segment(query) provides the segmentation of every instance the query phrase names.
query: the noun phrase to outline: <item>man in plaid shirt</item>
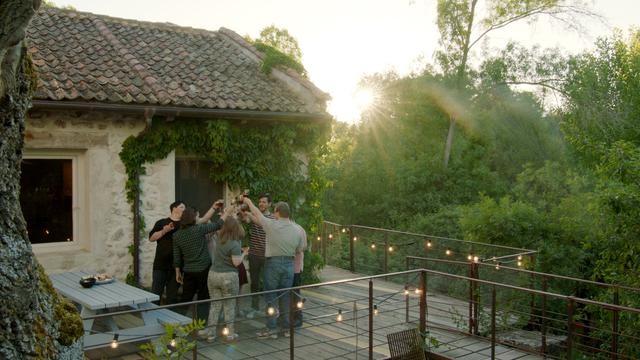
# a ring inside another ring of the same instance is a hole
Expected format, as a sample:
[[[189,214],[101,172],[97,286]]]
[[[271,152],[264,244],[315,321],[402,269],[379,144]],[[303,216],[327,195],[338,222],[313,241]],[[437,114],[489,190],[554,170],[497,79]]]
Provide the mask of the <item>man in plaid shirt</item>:
[[[250,228],[249,251],[249,259],[250,285],[252,294],[262,291],[262,286],[263,272],[265,260],[265,240],[266,236],[262,226],[254,222],[250,222]],[[270,194],[266,193],[259,196],[258,208],[264,216],[270,219],[274,219],[274,216],[270,213],[271,203],[271,199]],[[260,298],[257,296],[252,296],[252,310],[246,314],[246,318],[254,318],[256,313],[260,311]]]

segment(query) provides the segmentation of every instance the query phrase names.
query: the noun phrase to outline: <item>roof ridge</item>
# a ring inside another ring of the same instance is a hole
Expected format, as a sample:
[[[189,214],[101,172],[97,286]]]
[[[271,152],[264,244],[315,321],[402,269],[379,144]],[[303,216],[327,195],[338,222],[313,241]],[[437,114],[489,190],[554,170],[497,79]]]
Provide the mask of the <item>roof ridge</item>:
[[[306,89],[311,92],[312,95],[318,99],[325,101],[330,100],[331,96],[317,87],[317,86],[297,72],[289,67],[284,67],[284,69],[272,69],[275,71],[281,71],[285,75],[297,82]],[[257,58],[256,60],[264,61],[265,55],[233,30],[224,27],[220,27],[217,33],[223,35],[234,42],[237,45],[242,48],[247,50]]]
[[[159,80],[153,76],[137,58],[130,52],[128,50],[112,32],[104,21],[99,18],[93,18],[92,21],[100,33],[114,48],[131,67],[146,85],[150,87],[155,93],[159,97],[165,94],[163,87],[158,84]],[[159,102],[162,103],[167,99],[158,98]]]

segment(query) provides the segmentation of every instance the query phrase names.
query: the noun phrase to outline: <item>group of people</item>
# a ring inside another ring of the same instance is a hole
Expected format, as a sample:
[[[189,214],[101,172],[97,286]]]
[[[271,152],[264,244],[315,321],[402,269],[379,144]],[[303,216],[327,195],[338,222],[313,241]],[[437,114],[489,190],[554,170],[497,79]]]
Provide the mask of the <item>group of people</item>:
[[[192,301],[197,294],[197,300],[224,298],[238,295],[240,291],[241,277],[244,273],[244,259],[248,258],[251,293],[282,289],[300,285],[307,239],[303,228],[290,219],[290,206],[285,202],[277,202],[271,214],[271,196],[263,193],[258,199],[257,207],[248,196],[241,196],[236,204],[224,207],[224,201],[218,199],[201,218],[195,209],[188,207],[181,200],[170,204],[170,216],[156,222],[149,235],[149,241],[157,243],[153,266],[152,291],[162,297],[164,292],[167,304]],[[289,336],[289,320],[297,327],[302,325],[302,311],[296,311],[294,319],[289,319],[289,292],[270,292],[264,295],[265,305],[274,310],[266,319],[266,327],[257,333],[258,338],[277,339],[279,335]],[[198,305],[196,318],[208,320],[208,327],[198,333],[199,337],[210,342],[215,341],[220,318],[223,312],[226,331],[222,341],[237,341],[238,335],[234,330],[236,311],[236,299],[221,301],[214,301],[212,307]],[[253,318],[262,310],[259,296],[252,296],[251,307],[245,313],[246,318]],[[249,247],[241,246],[245,236],[244,223],[249,223]],[[178,300],[179,286],[183,292]]]

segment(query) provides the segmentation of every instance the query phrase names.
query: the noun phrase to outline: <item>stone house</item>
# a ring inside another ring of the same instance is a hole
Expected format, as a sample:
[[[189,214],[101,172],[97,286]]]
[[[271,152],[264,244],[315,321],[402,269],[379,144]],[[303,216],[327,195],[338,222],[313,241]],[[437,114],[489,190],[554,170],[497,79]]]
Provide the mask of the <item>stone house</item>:
[[[209,31],[161,23],[142,22],[55,8],[42,8],[33,20],[28,31],[28,50],[38,74],[38,84],[26,124],[21,188],[21,203],[36,256],[49,273],[78,269],[93,269],[111,273],[122,279],[126,276],[132,261],[128,251],[134,233],[131,208],[125,197],[126,171],[119,157],[124,139],[143,131],[153,121],[179,121],[183,119],[224,119],[240,122],[319,122],[330,121],[326,110],[328,95],[291,69],[275,69],[268,75],[260,70],[263,55],[237,34],[225,28]],[[164,159],[148,165],[146,175],[140,179],[143,192],[141,212],[149,229],[157,219],[168,216],[168,205],[178,197],[197,206],[209,206],[210,199],[230,196],[226,184],[211,184],[202,160],[192,154],[177,154],[173,151]],[[140,276],[142,284],[149,284],[155,245],[143,237],[140,241]]]

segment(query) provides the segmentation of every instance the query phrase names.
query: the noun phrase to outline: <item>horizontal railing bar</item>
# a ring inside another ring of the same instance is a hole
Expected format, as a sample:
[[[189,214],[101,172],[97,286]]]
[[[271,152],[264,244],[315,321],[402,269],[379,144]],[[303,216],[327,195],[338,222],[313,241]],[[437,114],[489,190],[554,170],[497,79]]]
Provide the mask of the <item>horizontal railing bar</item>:
[[[552,278],[575,281],[599,286],[603,287],[616,288],[640,292],[640,288],[635,288],[623,285],[612,284],[583,279],[560,275],[540,272],[524,269],[511,267],[500,265],[500,270],[507,270],[529,274],[538,275],[543,277]],[[420,260],[437,262],[463,264],[468,265],[469,262],[424,257],[412,256],[406,256],[406,258],[414,260]],[[495,264],[479,263],[479,265],[490,267],[495,267]]]

